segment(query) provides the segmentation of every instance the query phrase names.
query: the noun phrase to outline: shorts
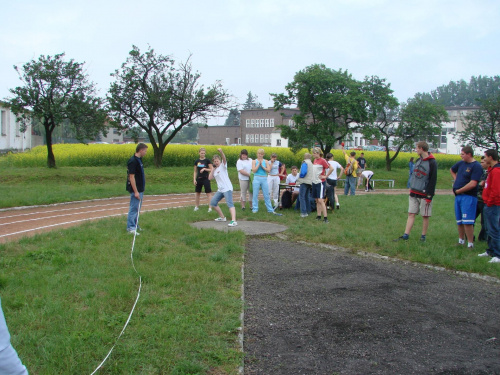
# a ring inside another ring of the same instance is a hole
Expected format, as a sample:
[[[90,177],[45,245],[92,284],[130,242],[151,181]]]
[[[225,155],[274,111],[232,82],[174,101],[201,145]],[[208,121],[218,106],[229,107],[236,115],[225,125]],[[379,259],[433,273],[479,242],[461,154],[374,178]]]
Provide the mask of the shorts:
[[[475,221],[475,217],[477,204],[477,198],[478,197],[464,194],[455,196],[455,214],[457,225],[474,225]]]
[[[197,193],[201,193],[202,189],[203,186],[207,194],[212,192],[211,188],[211,184],[209,179],[207,178],[199,178],[198,180],[197,178],[197,183],[195,188],[195,192]]]
[[[219,201],[225,198],[228,208],[230,208],[234,207],[233,200],[233,192],[234,191],[230,190],[225,192],[221,192],[217,191],[212,198],[210,202],[210,206],[215,207],[217,206]]]
[[[409,206],[408,213],[415,214],[419,214],[423,217],[428,217],[432,216],[432,201],[428,203],[424,197],[417,197],[409,196]]]
[[[320,183],[313,183],[312,186],[312,198],[317,199],[324,199],[325,197],[325,183],[324,181]]]

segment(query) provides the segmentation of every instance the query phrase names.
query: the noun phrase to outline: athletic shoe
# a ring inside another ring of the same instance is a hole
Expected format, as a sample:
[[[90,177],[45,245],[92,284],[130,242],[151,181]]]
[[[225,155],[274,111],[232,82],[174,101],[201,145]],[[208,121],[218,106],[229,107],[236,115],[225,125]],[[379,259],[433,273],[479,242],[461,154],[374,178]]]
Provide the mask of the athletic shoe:
[[[214,220],[214,221],[221,222],[226,222],[226,217],[219,217]]]
[[[324,218],[324,223],[329,223],[329,220],[326,218]]]
[[[485,252],[477,255],[480,257],[488,257],[491,256],[487,253],[489,252]]]
[[[340,209],[340,205],[337,204],[336,207],[338,211]]]
[[[198,211],[199,209],[198,205],[197,207],[196,205],[194,208],[194,211]]]
[[[307,214],[301,214],[301,216],[302,218],[310,216]]]
[[[212,208],[210,206],[208,209],[208,213],[212,212]]]
[[[321,220],[321,216],[317,216],[316,219],[316,220],[320,221]]]
[[[134,230],[128,230],[126,231],[130,234],[138,235],[136,236],[140,235],[140,233]]]
[[[254,213],[254,214],[258,212],[259,211],[253,210],[252,209],[252,213]]]
[[[402,241],[400,240],[407,241],[408,241],[409,237],[401,236],[399,237],[398,238],[393,240],[395,242]]]
[[[240,208],[244,211],[245,209],[245,207]]]
[[[272,211],[274,212],[269,212],[272,214],[278,216],[283,216],[283,214],[279,213]]]
[[[367,189],[365,189],[365,192],[369,192],[369,190]]]
[[[228,226],[233,227],[237,226],[238,225],[236,221],[232,221],[232,219],[229,224],[228,225]]]
[[[488,262],[491,263],[500,263],[500,258],[498,257],[492,257],[492,259]]]
[[[426,242],[426,237],[425,236],[421,236],[420,239],[421,242]]]

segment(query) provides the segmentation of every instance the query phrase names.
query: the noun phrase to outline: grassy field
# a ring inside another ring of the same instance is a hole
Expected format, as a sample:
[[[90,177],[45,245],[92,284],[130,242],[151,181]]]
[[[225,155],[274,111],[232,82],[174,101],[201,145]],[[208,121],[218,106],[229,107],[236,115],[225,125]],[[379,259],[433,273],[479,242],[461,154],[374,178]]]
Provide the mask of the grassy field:
[[[144,232],[137,238],[134,254],[135,264],[143,280],[141,296],[129,326],[100,373],[105,374],[235,374],[242,359],[237,339],[241,306],[241,267],[246,237],[238,230],[227,233],[192,228],[188,223],[215,218],[204,210],[194,212],[191,207],[143,214],[140,219]],[[139,280],[130,263],[132,237],[124,233],[125,216],[87,223],[75,228],[60,230],[0,245],[0,294],[15,347],[32,374],[72,374],[91,373],[105,356],[123,327],[137,294]],[[403,233],[407,215],[408,199],[406,195],[390,196],[371,194],[362,196],[340,196],[341,209],[329,214],[330,224],[319,223],[311,216],[302,220],[294,210],[284,210],[282,217],[266,214],[263,208],[255,215],[237,208],[238,220],[277,222],[288,226],[285,234],[290,240],[343,246],[353,252],[366,251],[405,260],[500,278],[500,267],[476,256],[486,248],[486,243],[477,243],[474,252],[455,245],[458,237],[453,212],[453,196],[435,196],[427,243],[420,243],[421,217],[417,219],[409,242],[392,242]],[[68,168],[53,170],[42,168],[2,168],[2,207],[124,195],[125,169],[116,167]],[[146,169],[148,194],[192,192],[192,168]],[[395,178],[397,188],[406,186],[407,170],[375,170],[376,178]],[[439,171],[439,188],[449,188],[452,179],[446,171]],[[233,169],[230,176],[233,182],[238,181]],[[222,203],[222,210],[227,214],[227,207]]]

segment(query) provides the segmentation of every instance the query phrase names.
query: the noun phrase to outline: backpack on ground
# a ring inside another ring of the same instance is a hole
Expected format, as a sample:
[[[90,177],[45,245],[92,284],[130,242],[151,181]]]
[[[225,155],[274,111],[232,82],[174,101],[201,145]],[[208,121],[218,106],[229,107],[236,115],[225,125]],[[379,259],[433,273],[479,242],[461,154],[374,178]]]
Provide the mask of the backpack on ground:
[[[281,205],[283,209],[291,208],[292,206],[292,192],[289,190],[285,190],[282,196],[281,201]]]

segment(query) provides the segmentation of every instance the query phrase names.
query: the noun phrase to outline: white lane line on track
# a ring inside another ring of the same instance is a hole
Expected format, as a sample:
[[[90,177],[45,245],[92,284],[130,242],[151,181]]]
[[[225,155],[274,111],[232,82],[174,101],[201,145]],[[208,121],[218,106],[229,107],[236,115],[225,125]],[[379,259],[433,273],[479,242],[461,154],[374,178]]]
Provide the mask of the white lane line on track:
[[[70,221],[59,223],[38,227],[25,230],[6,234],[0,236],[0,238],[26,233],[38,230],[60,226],[64,225],[78,223],[93,220],[101,219],[110,217],[121,216],[127,215],[127,213],[123,213],[121,214],[115,214],[83,219]],[[160,211],[177,208],[182,208],[186,206],[175,206],[173,207],[164,208],[156,209],[144,209],[144,212],[149,212]]]
[[[71,213],[63,214],[59,215],[47,216],[35,218],[16,221],[12,221],[7,223],[0,223],[0,226],[2,226],[23,223],[56,218],[69,216],[73,216],[87,214],[100,212],[105,211],[115,210],[128,209],[128,205],[121,204],[120,207],[103,209],[88,211],[78,211]],[[182,200],[181,202],[151,203],[146,204],[145,210],[146,208],[151,206],[155,206],[167,204],[171,204],[184,203]],[[5,218],[0,218],[0,220],[3,219]],[[91,207],[96,207],[95,205]],[[53,212],[55,211],[50,211]]]
[[[0,219],[12,218],[26,216],[41,214],[56,212],[67,211],[71,211],[77,209],[84,209],[96,207],[98,206],[103,207],[109,207],[118,205],[122,206],[126,205],[128,208],[129,202],[128,200],[121,203],[115,203],[95,205],[90,205],[81,207],[73,208],[63,208],[51,210],[38,211],[27,213],[20,213],[15,215],[1,216],[0,214]],[[177,197],[173,199],[167,197],[163,199],[158,199],[154,202],[172,201],[189,202],[192,200],[185,200],[185,198]],[[147,201],[142,205],[149,204]],[[29,210],[29,207],[25,208]],[[181,200],[178,199],[181,198]]]

